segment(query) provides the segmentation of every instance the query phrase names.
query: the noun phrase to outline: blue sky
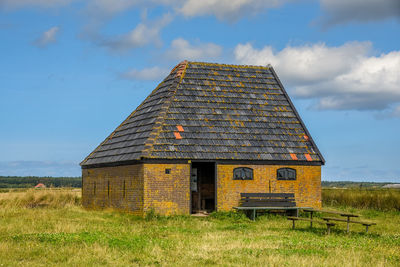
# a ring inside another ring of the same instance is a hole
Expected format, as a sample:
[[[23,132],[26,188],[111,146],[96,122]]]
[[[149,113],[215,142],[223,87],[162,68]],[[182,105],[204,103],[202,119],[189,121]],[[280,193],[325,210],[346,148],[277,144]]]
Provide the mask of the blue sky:
[[[400,2],[396,0],[281,0],[112,0],[0,0],[0,175],[80,176],[79,162],[88,154],[133,111],[177,63],[185,59],[224,63],[261,65],[272,64],[327,161],[322,174],[322,180],[385,181],[400,182]]]

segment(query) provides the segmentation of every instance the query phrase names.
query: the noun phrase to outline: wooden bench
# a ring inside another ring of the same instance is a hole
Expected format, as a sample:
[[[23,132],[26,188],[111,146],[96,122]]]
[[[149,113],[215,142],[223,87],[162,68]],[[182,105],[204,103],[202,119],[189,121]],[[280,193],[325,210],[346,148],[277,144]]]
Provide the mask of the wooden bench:
[[[313,220],[312,218],[308,218],[296,217],[288,216],[287,219],[292,221],[293,222],[292,229],[295,229],[295,221],[309,221],[310,223],[310,228],[312,228],[313,223],[324,224],[327,226],[327,234],[330,234],[330,230],[331,226],[335,226],[336,224],[332,222],[327,221],[323,221]]]
[[[326,221],[327,222],[334,221],[343,222],[347,222],[347,224],[348,226],[350,222],[351,223],[361,224],[366,227],[366,233],[368,233],[368,230],[369,226],[374,225],[376,225],[377,224],[373,222],[359,221],[355,221],[346,219],[331,217],[323,217],[322,219]],[[349,226],[346,228],[349,229]],[[349,231],[348,229],[347,231]]]
[[[241,193],[241,199],[239,203],[241,206],[233,208],[239,210],[251,211],[250,219],[255,220],[256,214],[258,210],[280,210],[291,211],[294,215],[298,216],[298,210],[304,207],[296,207],[296,204],[293,193]]]

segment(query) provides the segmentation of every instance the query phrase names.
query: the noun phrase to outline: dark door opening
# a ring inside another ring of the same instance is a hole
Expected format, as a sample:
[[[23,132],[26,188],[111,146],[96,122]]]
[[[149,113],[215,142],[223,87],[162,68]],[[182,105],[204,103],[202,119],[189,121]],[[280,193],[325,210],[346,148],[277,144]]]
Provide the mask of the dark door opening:
[[[215,162],[196,162],[192,163],[191,176],[191,181],[190,185],[191,189],[191,209],[192,213],[207,212],[211,212],[215,210]]]

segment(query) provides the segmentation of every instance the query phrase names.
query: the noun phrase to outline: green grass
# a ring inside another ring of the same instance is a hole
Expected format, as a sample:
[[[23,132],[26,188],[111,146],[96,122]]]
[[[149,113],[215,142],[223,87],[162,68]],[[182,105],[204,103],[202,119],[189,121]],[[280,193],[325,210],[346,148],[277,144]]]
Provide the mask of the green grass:
[[[291,223],[281,216],[265,215],[252,222],[240,213],[215,213],[205,218],[198,218],[187,216],[178,216],[166,217],[154,215],[142,218],[109,210],[99,211],[86,211],[79,206],[79,192],[68,190],[34,190],[26,192],[0,193],[0,266],[96,266],[100,265],[121,266],[275,266],[400,266],[400,213],[395,211],[385,212],[368,209],[358,209],[350,207],[340,209],[359,213],[379,224],[371,228],[371,234],[365,234],[363,226],[351,225],[351,234],[346,234],[344,224],[334,229],[329,237],[322,226],[309,230],[307,222],[299,222],[296,230],[290,230]],[[29,200],[46,205],[28,205]]]

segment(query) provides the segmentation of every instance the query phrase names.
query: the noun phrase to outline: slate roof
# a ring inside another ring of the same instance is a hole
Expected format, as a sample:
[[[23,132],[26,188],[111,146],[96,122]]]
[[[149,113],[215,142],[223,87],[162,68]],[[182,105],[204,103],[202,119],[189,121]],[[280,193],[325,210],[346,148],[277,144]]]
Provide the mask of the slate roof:
[[[313,141],[276,74],[271,66],[254,66],[232,65],[184,61],[176,66],[171,72],[128,118],[81,163],[82,166],[116,163],[145,159],[168,159],[266,161],[312,162],[324,164],[324,159]]]

